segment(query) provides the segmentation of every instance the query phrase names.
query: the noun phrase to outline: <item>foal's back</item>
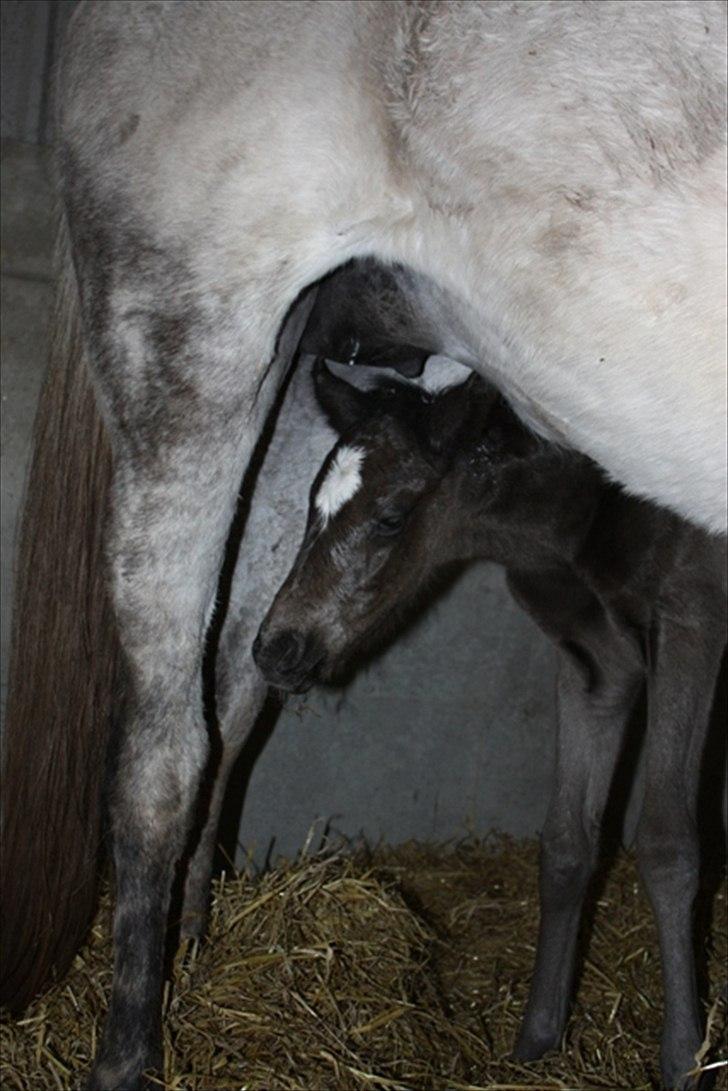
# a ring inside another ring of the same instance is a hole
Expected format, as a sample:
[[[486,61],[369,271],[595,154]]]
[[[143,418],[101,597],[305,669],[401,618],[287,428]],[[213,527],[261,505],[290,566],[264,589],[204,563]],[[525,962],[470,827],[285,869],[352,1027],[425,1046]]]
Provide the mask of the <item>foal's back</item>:
[[[682,618],[685,625],[722,624],[725,616],[725,540],[699,529],[666,509],[628,494],[587,457],[536,438],[528,432],[503,400],[498,399],[484,421],[482,438],[470,435],[456,474],[467,481],[457,518],[464,540],[470,532],[476,541],[469,555],[496,561],[508,569],[515,594],[551,635],[562,640],[566,631],[606,622],[640,635],[640,644],[661,613]],[[472,384],[467,412],[475,421],[487,387],[481,383]],[[538,604],[525,600],[518,588],[539,586]],[[502,437],[502,450],[494,457],[494,436]]]

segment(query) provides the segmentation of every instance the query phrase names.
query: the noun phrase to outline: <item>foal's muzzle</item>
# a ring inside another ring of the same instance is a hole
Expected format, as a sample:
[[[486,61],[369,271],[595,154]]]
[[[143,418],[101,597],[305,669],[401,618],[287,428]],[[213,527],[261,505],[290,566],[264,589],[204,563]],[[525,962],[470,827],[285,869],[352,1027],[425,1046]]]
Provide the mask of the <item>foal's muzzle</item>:
[[[253,645],[252,653],[257,666],[268,683],[281,689],[296,693],[307,691],[316,679],[326,658],[324,646],[315,634],[301,632],[294,630],[282,630],[265,639],[259,632]]]

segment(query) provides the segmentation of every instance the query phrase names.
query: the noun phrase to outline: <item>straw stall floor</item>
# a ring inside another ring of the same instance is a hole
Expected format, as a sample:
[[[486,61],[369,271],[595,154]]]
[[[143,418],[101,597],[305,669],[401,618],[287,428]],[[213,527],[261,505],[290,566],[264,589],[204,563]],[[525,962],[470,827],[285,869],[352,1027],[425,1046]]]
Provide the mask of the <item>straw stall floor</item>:
[[[442,848],[415,844],[348,855],[312,856],[277,867],[260,879],[229,877],[216,886],[208,942],[179,953],[165,999],[166,1085],[173,1091],[288,1091],[430,1091],[611,1088],[656,1089],[661,993],[655,931],[630,855],[619,856],[597,888],[577,997],[563,1050],[536,1064],[520,1065],[508,1059],[523,1009],[532,964],[537,923],[537,844],[500,838]],[[22,1091],[73,1088],[90,1064],[108,997],[111,974],[110,901],[106,893],[89,941],[66,979],[31,1008],[20,1022],[2,1020],[0,1087]],[[727,1088],[725,986],[728,949],[725,889],[721,887],[712,899],[712,923],[700,954],[709,971],[708,1031],[700,1059],[717,1077],[716,1087]]]

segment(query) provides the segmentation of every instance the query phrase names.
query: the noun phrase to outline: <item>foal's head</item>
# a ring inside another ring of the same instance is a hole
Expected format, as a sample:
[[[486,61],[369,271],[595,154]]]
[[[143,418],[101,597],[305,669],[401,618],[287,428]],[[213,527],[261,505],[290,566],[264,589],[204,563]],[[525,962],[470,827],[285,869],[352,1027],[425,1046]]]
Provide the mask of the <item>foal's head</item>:
[[[522,483],[523,468],[542,447],[519,423],[497,393],[477,376],[433,396],[408,383],[386,384],[366,393],[337,378],[320,361],[313,372],[318,399],[340,438],[320,469],[312,487],[306,532],[295,563],[262,624],[252,652],[267,681],[281,688],[301,692],[316,680],[330,677],[349,655],[381,634],[437,570],[449,563],[478,555],[507,562],[521,549],[523,520],[539,521],[525,495],[534,492]]]

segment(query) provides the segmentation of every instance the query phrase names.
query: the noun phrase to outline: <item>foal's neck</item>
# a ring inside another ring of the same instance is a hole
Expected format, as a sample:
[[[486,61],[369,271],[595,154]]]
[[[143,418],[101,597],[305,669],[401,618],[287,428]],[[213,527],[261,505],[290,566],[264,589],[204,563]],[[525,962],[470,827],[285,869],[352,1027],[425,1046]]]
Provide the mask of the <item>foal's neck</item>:
[[[524,456],[504,457],[495,467],[489,466],[487,453],[478,462],[477,451],[466,462],[466,490],[469,496],[469,509],[465,523],[464,545],[472,557],[492,560],[513,568],[542,569],[574,566],[587,538],[604,493],[610,487],[596,465],[584,456],[535,440],[532,452]]]
[[[533,437],[507,410],[500,409],[495,431],[490,426],[469,444],[459,459],[460,495],[466,497],[459,508],[453,538],[458,559],[489,559],[514,570],[545,571],[566,569],[605,602],[615,600],[630,588],[648,599],[653,594],[666,560],[666,541],[680,536],[680,520],[655,505],[627,495],[621,487],[609,481],[601,470],[589,457]],[[494,449],[493,436],[503,434],[503,447]]]

